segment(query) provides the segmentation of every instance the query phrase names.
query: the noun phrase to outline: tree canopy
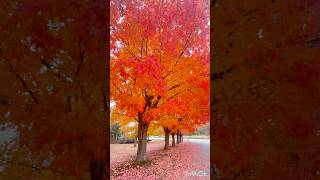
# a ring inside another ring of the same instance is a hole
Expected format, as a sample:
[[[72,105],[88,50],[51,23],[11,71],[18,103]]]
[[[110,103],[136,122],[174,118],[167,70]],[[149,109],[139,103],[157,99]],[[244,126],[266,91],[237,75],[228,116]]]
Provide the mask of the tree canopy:
[[[111,37],[111,65],[110,78],[111,98],[116,104],[116,106],[129,121],[137,121],[141,128],[141,133],[143,133],[143,128],[147,129],[150,123],[156,124],[172,131],[181,130],[192,132],[197,125],[205,123],[209,121],[209,104],[210,70],[209,63],[210,59],[209,42],[209,1],[194,1],[120,1],[114,0],[109,3],[111,3],[111,25],[110,29]],[[140,139],[144,140],[143,134]]]

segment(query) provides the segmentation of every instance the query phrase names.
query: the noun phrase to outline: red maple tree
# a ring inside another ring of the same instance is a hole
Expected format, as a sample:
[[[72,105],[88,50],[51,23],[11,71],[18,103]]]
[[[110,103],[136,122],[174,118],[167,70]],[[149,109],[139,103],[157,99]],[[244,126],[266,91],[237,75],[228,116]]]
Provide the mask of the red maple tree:
[[[193,123],[192,118],[196,119],[196,121],[207,122],[209,119],[208,113],[194,112],[189,108],[204,110],[207,107],[207,112],[209,107],[209,13],[209,1],[121,1],[113,0],[111,3],[111,71],[110,73],[111,99],[116,103],[116,107],[122,110],[125,115],[130,117],[138,122],[138,148],[136,160],[141,161],[146,160],[146,140],[148,128],[150,123],[156,121],[161,121],[166,133],[166,144],[168,144],[169,133],[174,133],[174,126],[178,127],[178,123],[177,118],[181,118],[187,113],[202,114],[205,118],[201,118],[194,116],[184,120],[191,126],[196,126],[198,123]]]

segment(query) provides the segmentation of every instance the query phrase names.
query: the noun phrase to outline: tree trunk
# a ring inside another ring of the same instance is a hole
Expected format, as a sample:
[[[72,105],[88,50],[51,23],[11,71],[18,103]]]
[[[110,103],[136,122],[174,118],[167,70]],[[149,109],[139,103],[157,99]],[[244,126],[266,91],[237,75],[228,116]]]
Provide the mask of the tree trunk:
[[[147,140],[147,136],[148,124],[144,123],[141,118],[141,120],[139,120],[138,129],[138,145],[136,161],[142,161],[146,160],[146,156]]]
[[[172,146],[175,146],[175,140],[174,136],[175,138],[175,133],[170,134],[172,135]]]
[[[105,178],[104,179],[105,171],[105,161],[101,160],[91,160],[90,165],[90,174],[91,180],[104,180]]]
[[[181,134],[181,140],[183,143],[183,134]]]
[[[138,129],[140,128],[137,128],[137,129],[134,140],[134,147],[136,147],[136,143],[138,138]]]
[[[177,141],[176,139],[178,145],[179,143],[179,132],[178,131],[176,135],[177,137]]]
[[[167,150],[169,147],[169,141],[170,135],[169,130],[165,128],[165,145],[164,149]]]

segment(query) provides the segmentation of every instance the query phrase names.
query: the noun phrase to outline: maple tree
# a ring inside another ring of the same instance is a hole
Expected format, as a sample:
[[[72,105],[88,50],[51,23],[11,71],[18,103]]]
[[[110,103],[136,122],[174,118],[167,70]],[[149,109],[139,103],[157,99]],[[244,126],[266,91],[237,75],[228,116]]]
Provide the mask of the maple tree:
[[[14,140],[3,147],[0,160],[4,164],[5,170],[0,177],[7,179],[25,178],[32,179],[36,172],[48,171],[54,174],[81,178],[89,172],[92,179],[102,179],[106,174],[105,168],[107,164],[108,153],[108,128],[107,121],[109,110],[107,87],[107,74],[108,66],[105,46],[108,40],[106,28],[108,7],[105,1],[99,0],[95,1],[55,0],[42,1],[32,0],[15,0],[11,1],[0,1],[1,6],[0,11],[1,20],[0,25],[0,73],[1,81],[0,94],[1,104],[0,112],[3,117],[0,124],[13,129],[16,133]],[[7,174],[13,166],[17,167],[21,174]]]
[[[209,2],[200,0],[196,1],[126,1],[114,0],[110,2],[111,14],[110,24],[111,43],[110,47],[111,59],[110,82],[110,98],[116,103],[116,107],[121,111],[123,115],[127,116],[129,121],[138,121],[138,147],[136,160],[141,161],[146,160],[146,137],[150,123],[155,123],[160,124],[166,129],[166,142],[168,142],[169,134],[177,123],[175,115],[186,113],[190,104],[197,106],[192,100],[195,99],[202,104],[197,107],[201,110],[205,105],[209,108],[209,10]],[[200,121],[209,121],[208,113],[192,117]],[[188,120],[190,127],[194,126],[191,121]],[[184,104],[185,108],[179,109]],[[200,92],[198,89],[204,89]]]
[[[163,104],[162,103],[159,107],[160,116],[157,120],[161,123],[158,123],[163,127],[165,134],[165,149],[168,149],[169,145],[169,137],[171,133],[172,139],[172,146],[174,146],[174,135],[177,134],[177,143],[180,143],[182,138],[182,131],[189,133],[193,132],[197,127],[207,122],[210,115],[209,102],[209,88],[208,83],[205,88],[199,87],[195,89],[188,89],[186,94],[181,93],[175,98],[170,100]],[[196,96],[199,95],[199,97]],[[192,99],[189,98],[192,97]]]
[[[318,80],[320,76],[318,69],[319,65],[319,33],[319,2],[311,0],[302,1],[298,0],[290,1],[228,1],[213,1],[211,12],[213,33],[211,40],[213,50],[212,57],[212,63],[213,71],[211,75],[212,84],[211,95],[213,106],[213,110],[211,118],[214,125],[212,139],[211,158],[217,169],[216,178],[227,179],[301,179],[305,178],[314,179],[318,178],[319,149],[316,144],[319,144],[318,132],[319,126],[319,85]]]

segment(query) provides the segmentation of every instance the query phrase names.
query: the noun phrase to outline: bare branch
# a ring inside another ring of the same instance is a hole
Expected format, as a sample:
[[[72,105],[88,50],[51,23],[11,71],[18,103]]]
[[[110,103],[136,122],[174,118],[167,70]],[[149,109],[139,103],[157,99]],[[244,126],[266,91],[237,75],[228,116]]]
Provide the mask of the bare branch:
[[[39,101],[34,95],[30,88],[28,86],[24,79],[14,70],[14,68],[7,58],[4,58],[4,59],[7,63],[8,64],[10,69],[12,73],[14,73],[17,78],[20,82],[24,88],[28,93],[31,99],[37,104],[39,103]]]
[[[226,70],[218,72],[219,73],[212,73],[211,76],[211,80],[214,80],[223,79],[225,75],[226,74],[231,72],[235,69],[237,68],[234,66],[231,67],[226,69]]]
[[[184,82],[181,83],[176,85],[175,85],[168,89],[168,91],[169,91],[178,87],[182,85]]]
[[[113,84],[116,86],[116,87],[121,94],[122,92],[122,91],[116,84],[112,79]]]
[[[77,68],[76,73],[77,77],[79,75],[82,65],[84,61],[84,54],[85,56],[84,50],[83,52],[80,48],[80,61]]]
[[[51,71],[52,72],[53,72],[58,79],[61,79],[61,76],[57,73],[52,70],[52,66],[48,63],[42,58],[41,57],[40,61],[42,64],[46,66],[46,68],[50,69]]]

